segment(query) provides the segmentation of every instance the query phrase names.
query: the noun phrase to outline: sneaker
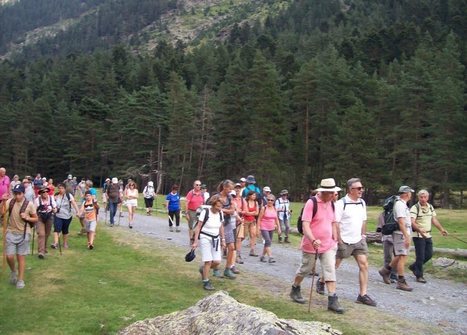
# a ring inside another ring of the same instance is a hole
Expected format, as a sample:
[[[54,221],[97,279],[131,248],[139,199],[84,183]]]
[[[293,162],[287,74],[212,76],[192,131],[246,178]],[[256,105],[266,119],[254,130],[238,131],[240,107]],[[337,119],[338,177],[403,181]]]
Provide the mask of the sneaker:
[[[384,283],[389,284],[391,283],[390,278],[391,271],[384,267],[378,271],[381,276],[382,276]]]
[[[324,295],[325,294],[326,286],[325,282],[321,282],[321,281],[319,278],[317,281],[316,292],[321,295]]]
[[[407,291],[409,292],[413,290],[413,288],[409,287],[405,279],[399,279],[397,283],[396,289],[401,289],[399,290]]]
[[[362,296],[360,295],[358,295],[356,302],[357,303],[365,304],[366,305],[375,307],[378,304],[372,299],[366,294]]]
[[[234,274],[238,274],[241,272],[234,266],[230,269]]]
[[[51,244],[51,248],[53,249],[57,249],[58,248],[58,244],[54,243],[55,244]]]
[[[25,286],[25,284],[23,280],[18,280],[16,283],[16,288],[19,289],[23,289]]]
[[[214,277],[218,277],[218,278],[222,277],[221,272],[219,269],[214,269],[213,271],[213,275]]]
[[[94,248],[93,244],[90,244],[89,247],[90,250],[93,250]]]
[[[203,281],[203,288],[206,290],[211,291],[216,289],[212,286],[212,285],[210,281],[209,280],[207,281]]]
[[[417,277],[416,280],[417,282],[422,283],[427,283],[427,282],[424,278],[423,276],[419,276],[421,277]]]
[[[170,232],[173,232],[174,230],[172,226],[170,226],[169,229]]]
[[[268,263],[275,263],[276,262],[274,258],[272,257],[270,257],[268,261]]]
[[[267,262],[266,259],[266,257],[265,256],[261,256],[260,259],[261,262]]]
[[[232,269],[228,269],[228,268],[224,270],[224,277],[230,279],[236,279],[236,278],[235,274],[230,270]]]
[[[131,225],[129,225],[129,229],[132,229],[134,227]]]
[[[14,271],[10,273],[10,284],[15,285],[17,282],[17,273]]]
[[[148,211],[146,214],[147,216],[151,216],[151,215]]]
[[[181,231],[177,226],[176,231],[176,232],[180,232]]]
[[[39,259],[44,259],[45,258],[44,255],[45,254],[39,253],[38,256]]]
[[[236,260],[236,263],[240,264],[244,264],[244,262],[241,256],[238,256]]]
[[[256,257],[260,256],[253,251],[255,250],[251,250],[249,254],[249,256]]]

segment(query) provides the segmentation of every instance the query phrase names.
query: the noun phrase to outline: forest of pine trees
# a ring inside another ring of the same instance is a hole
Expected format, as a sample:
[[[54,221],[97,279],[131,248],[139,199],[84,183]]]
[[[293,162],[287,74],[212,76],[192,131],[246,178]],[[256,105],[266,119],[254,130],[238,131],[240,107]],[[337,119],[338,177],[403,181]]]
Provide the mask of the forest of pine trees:
[[[466,35],[466,1],[441,0],[387,1],[354,0],[344,11],[341,1],[304,1],[295,1],[287,10],[256,24],[234,25],[226,42],[213,41],[194,47],[162,40],[152,54],[135,54],[126,45],[83,51],[57,52],[57,44],[67,50],[71,40],[45,40],[21,57],[0,63],[0,162],[10,173],[29,174],[38,172],[61,180],[69,173],[99,181],[108,176],[156,179],[156,171],[162,172],[163,192],[173,183],[181,184],[182,190],[189,188],[193,180],[199,178],[213,188],[219,180],[254,174],[261,185],[270,185],[274,192],[286,187],[297,200],[324,177],[333,177],[342,185],[350,176],[363,178],[370,204],[393,191],[403,183],[417,189],[428,188],[443,199],[441,205],[459,205],[449,194],[467,189],[467,120],[465,108],[467,50]],[[75,31],[77,40],[84,41],[86,36]]]

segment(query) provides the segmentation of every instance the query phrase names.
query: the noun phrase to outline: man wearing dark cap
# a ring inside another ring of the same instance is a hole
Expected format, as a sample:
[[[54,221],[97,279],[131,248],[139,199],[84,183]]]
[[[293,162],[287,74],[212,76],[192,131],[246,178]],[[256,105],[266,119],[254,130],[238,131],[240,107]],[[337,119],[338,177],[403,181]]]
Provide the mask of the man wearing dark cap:
[[[30,253],[29,243],[31,238],[31,228],[38,220],[36,212],[33,203],[26,200],[24,194],[25,190],[23,184],[17,184],[13,190],[13,198],[8,200],[8,194],[2,195],[2,205],[0,208],[1,215],[8,215],[7,228],[5,237],[5,248],[6,258],[11,271],[10,276],[10,283],[16,286],[17,290],[25,287],[24,279],[25,265],[25,256]],[[18,273],[16,269],[15,254],[18,262]]]
[[[412,225],[410,211],[408,207],[408,203],[411,199],[413,190],[408,186],[404,185],[399,188],[399,199],[395,202],[393,211],[394,217],[398,223],[399,227],[399,230],[394,231],[392,235],[394,247],[394,257],[390,264],[379,270],[379,274],[383,277],[383,281],[388,284],[390,283],[390,275],[393,267],[397,269],[397,274],[398,276],[396,288],[405,291],[412,291],[414,288],[409,287],[404,276],[404,270],[410,246],[412,229]]]

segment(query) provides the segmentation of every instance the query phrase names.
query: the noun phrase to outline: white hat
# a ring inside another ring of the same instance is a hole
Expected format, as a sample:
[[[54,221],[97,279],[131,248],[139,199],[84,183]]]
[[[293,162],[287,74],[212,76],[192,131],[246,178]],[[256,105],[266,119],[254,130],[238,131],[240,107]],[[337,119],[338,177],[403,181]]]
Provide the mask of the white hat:
[[[114,177],[112,179],[112,183],[115,184],[119,183],[118,182],[118,178]]]
[[[232,196],[236,196],[236,192],[233,190],[228,193]]]
[[[320,185],[321,186],[317,189],[315,190],[318,192],[332,192],[341,191],[341,188],[337,187],[334,179],[332,178],[328,178],[326,179],[322,179]]]
[[[269,186],[265,186],[264,188],[263,186],[263,192],[271,192],[271,190]]]
[[[148,183],[148,187],[149,186],[153,187],[154,185],[153,181],[149,181]]]
[[[399,194],[406,193],[412,193],[415,191],[412,188],[406,185],[404,185],[400,187],[398,191]]]
[[[67,178],[70,179],[72,179],[72,175],[70,173]]]

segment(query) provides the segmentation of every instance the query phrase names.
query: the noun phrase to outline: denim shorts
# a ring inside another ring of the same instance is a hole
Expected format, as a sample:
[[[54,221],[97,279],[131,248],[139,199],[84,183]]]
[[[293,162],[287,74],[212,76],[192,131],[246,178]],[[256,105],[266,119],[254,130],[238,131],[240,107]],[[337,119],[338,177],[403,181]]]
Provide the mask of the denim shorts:
[[[61,232],[65,235],[69,233],[69,227],[72,220],[72,218],[66,219],[55,217],[54,224],[54,232],[59,233]]]

